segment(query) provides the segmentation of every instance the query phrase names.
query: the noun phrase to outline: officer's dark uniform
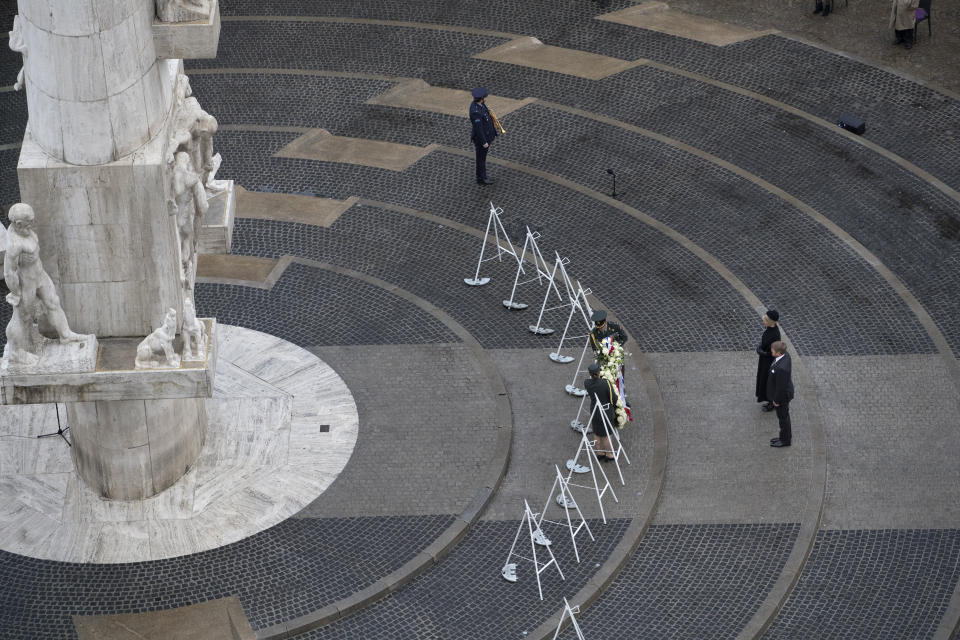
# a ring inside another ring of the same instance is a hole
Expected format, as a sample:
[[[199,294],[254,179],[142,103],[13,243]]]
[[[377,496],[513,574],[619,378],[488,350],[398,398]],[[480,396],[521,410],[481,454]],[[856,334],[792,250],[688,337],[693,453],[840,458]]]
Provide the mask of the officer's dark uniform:
[[[598,397],[601,405],[608,405],[606,412],[611,425],[616,425],[616,405],[619,397],[613,385],[606,379],[599,377],[591,377],[584,380],[584,387],[591,400],[591,412],[596,407]],[[593,415],[591,425],[595,434],[600,437],[604,437],[608,435],[606,426],[600,414],[603,409],[598,409]],[[597,365],[591,365],[591,372]]]
[[[484,87],[473,89],[472,94],[475,100],[470,107],[469,114],[472,125],[472,132],[471,139],[475,147],[476,155],[476,179],[479,184],[489,184],[486,171],[486,158],[488,149],[482,145],[491,143],[497,135],[492,119],[486,106],[478,100],[487,96],[488,92]]]
[[[606,312],[602,310],[593,311],[591,318],[594,323],[594,327],[591,332],[591,344],[594,350],[600,350],[602,340],[610,336],[623,347],[629,338],[618,323],[606,322]]]

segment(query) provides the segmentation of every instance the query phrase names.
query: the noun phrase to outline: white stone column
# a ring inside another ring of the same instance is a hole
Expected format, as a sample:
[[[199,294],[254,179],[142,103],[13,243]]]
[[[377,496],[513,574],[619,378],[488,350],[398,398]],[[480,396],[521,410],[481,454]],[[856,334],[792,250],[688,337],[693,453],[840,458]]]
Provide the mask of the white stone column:
[[[104,497],[120,500],[134,500],[148,498],[171,486],[194,464],[202,449],[207,422],[204,398],[160,400],[120,400],[66,403],[67,417],[73,441],[71,452],[78,473],[87,485]]]
[[[154,0],[18,0],[25,46],[24,63],[30,118],[29,127],[34,139],[49,156],[71,164],[92,165],[109,163],[134,151],[158,133],[169,109],[172,93],[164,88],[164,75],[157,59],[152,37]]]
[[[96,335],[102,346],[151,334],[171,307],[182,320],[185,299],[192,297],[191,277],[183,277],[182,245],[172,203],[170,143],[177,76],[183,69],[180,59],[158,59],[154,35],[165,35],[165,47],[188,51],[192,33],[212,41],[200,49],[214,56],[219,29],[218,6],[212,2],[209,20],[181,32],[178,25],[155,25],[155,0],[19,0],[29,118],[17,167],[22,201],[35,208],[41,260],[60,294],[61,305],[74,331]],[[144,394],[139,376],[106,384],[104,376],[122,377],[135,366],[133,352],[128,360],[105,372],[100,361],[91,373],[99,390],[82,385],[54,384],[27,374],[4,381],[4,396],[19,402],[31,401],[6,391],[17,386],[36,388],[47,401],[64,398],[73,437],[72,453],[80,477],[103,496],[115,499],[143,499],[170,487],[198,459],[207,426],[204,399],[212,390],[212,384],[193,394],[161,397],[161,392],[185,389],[189,384],[163,385]],[[193,374],[185,368],[167,370],[178,382],[189,382]],[[203,366],[213,372],[215,351]]]

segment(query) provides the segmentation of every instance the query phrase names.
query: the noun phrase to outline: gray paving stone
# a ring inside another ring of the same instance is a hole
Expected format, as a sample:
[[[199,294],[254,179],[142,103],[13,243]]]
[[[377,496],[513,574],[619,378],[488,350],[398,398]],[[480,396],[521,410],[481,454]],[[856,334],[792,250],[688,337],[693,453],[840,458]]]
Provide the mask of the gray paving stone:
[[[808,422],[805,418],[815,397],[810,390],[797,385],[797,396],[790,406],[793,431],[792,447],[782,449],[770,448],[769,439],[778,435],[776,414],[762,412],[754,397],[757,357],[755,353],[689,353],[685,354],[647,354],[656,371],[667,414],[669,452],[664,489],[655,520],[656,524],[682,524],[796,522],[802,519],[809,479],[811,450]]]
[[[960,401],[942,361],[937,356],[907,356],[804,359],[818,385],[826,436],[827,483],[822,526],[829,529],[960,528],[960,506],[955,498],[960,478],[960,463],[956,455],[956,429],[960,422]]]
[[[352,391],[361,418],[356,448],[347,466],[330,488],[300,513],[298,517],[339,517],[385,515],[460,514],[471,502],[482,485],[483,474],[492,464],[500,428],[496,423],[496,397],[471,349],[464,345],[381,345],[359,347],[318,347],[310,349],[336,370]]]
[[[422,70],[419,76],[434,84],[468,89],[475,84],[494,86],[500,94],[515,97],[534,95],[609,116],[671,136],[708,151],[745,168],[806,202],[843,228],[874,253],[913,289],[957,350],[960,341],[960,322],[954,321],[948,302],[953,282],[960,277],[952,260],[960,234],[959,205],[935,188],[876,153],[825,128],[750,98],[655,68],[640,66],[598,82],[559,74],[446,55],[453,42],[423,30],[407,29],[421,57],[417,60],[408,59],[409,53],[367,64],[364,71],[406,76],[411,66]],[[300,68],[353,69],[348,52],[323,58],[303,54],[293,63]],[[243,66],[256,57],[266,61],[257,64],[280,64],[280,51],[237,49],[235,61],[229,56],[216,62],[222,66]],[[342,41],[339,24],[315,23],[304,27],[312,40],[322,40],[329,32],[333,43]],[[255,23],[260,30],[273,28],[273,39],[282,39],[286,23]],[[855,287],[845,286],[836,291],[839,297],[845,289],[854,300],[863,297]],[[668,37],[677,49],[676,38],[650,33],[644,42]],[[892,211],[900,211],[881,226],[874,222]],[[910,330],[900,330],[899,340],[911,340]],[[376,27],[391,33],[405,27]],[[592,22],[581,27],[587,31],[598,28]],[[579,143],[589,142],[589,136],[579,136]],[[597,166],[595,175],[602,176],[603,166]],[[710,58],[714,55],[701,52],[695,55]],[[933,261],[942,266],[931,270]],[[758,50],[752,59],[763,56]]]
[[[14,149],[0,150],[0,204],[0,221],[5,227],[9,225],[9,221],[6,215],[6,211],[9,206],[14,203],[19,202],[20,197],[19,186],[17,178],[16,169],[20,151],[19,147]]]
[[[241,74],[227,73],[191,75],[191,85],[196,95],[204,96],[204,109],[216,114],[220,122],[236,125],[268,123],[272,126],[321,127],[336,135],[423,146],[433,142],[462,147],[469,139],[469,131],[464,129],[463,117],[378,105],[364,104],[366,100],[392,87],[396,83],[367,79],[250,72]],[[246,96],[244,100],[235,99],[238,92]]]

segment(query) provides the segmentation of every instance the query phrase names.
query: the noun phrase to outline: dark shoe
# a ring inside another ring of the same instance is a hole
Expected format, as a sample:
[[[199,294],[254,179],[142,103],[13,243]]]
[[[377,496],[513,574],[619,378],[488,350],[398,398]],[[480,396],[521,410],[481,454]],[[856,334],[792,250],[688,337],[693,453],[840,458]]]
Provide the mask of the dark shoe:
[[[771,403],[767,403],[761,407],[764,412],[770,412],[775,410],[777,408]]]
[[[905,49],[910,50],[912,47],[912,43],[909,41],[905,41],[904,45]]]
[[[791,446],[790,443],[785,443],[779,440],[776,441],[771,443],[771,447],[779,448],[783,447],[787,447]]]
[[[479,178],[481,179],[477,179],[477,183],[481,185],[488,185],[493,184],[493,181],[485,178]]]
[[[831,5],[830,3],[826,3],[823,10],[822,15],[824,17],[828,16],[831,11]]]
[[[771,443],[778,442],[779,440],[779,438],[778,438],[774,437],[776,438],[771,438],[770,441]]]
[[[823,3],[821,2],[817,2],[813,13],[816,14],[821,13],[823,10]]]

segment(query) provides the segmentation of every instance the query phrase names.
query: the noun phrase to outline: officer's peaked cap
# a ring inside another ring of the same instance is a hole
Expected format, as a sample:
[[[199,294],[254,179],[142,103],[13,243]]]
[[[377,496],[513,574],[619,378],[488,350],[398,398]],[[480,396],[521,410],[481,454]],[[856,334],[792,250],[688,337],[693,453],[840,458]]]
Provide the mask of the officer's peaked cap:
[[[605,321],[607,316],[606,311],[602,310],[597,310],[593,312],[591,317],[592,321],[596,323],[601,323]]]
[[[488,90],[484,87],[477,87],[472,90],[471,94],[474,99],[486,98],[489,94]]]
[[[591,363],[588,367],[588,372],[591,374],[598,374],[600,370],[599,364],[595,362]]]

